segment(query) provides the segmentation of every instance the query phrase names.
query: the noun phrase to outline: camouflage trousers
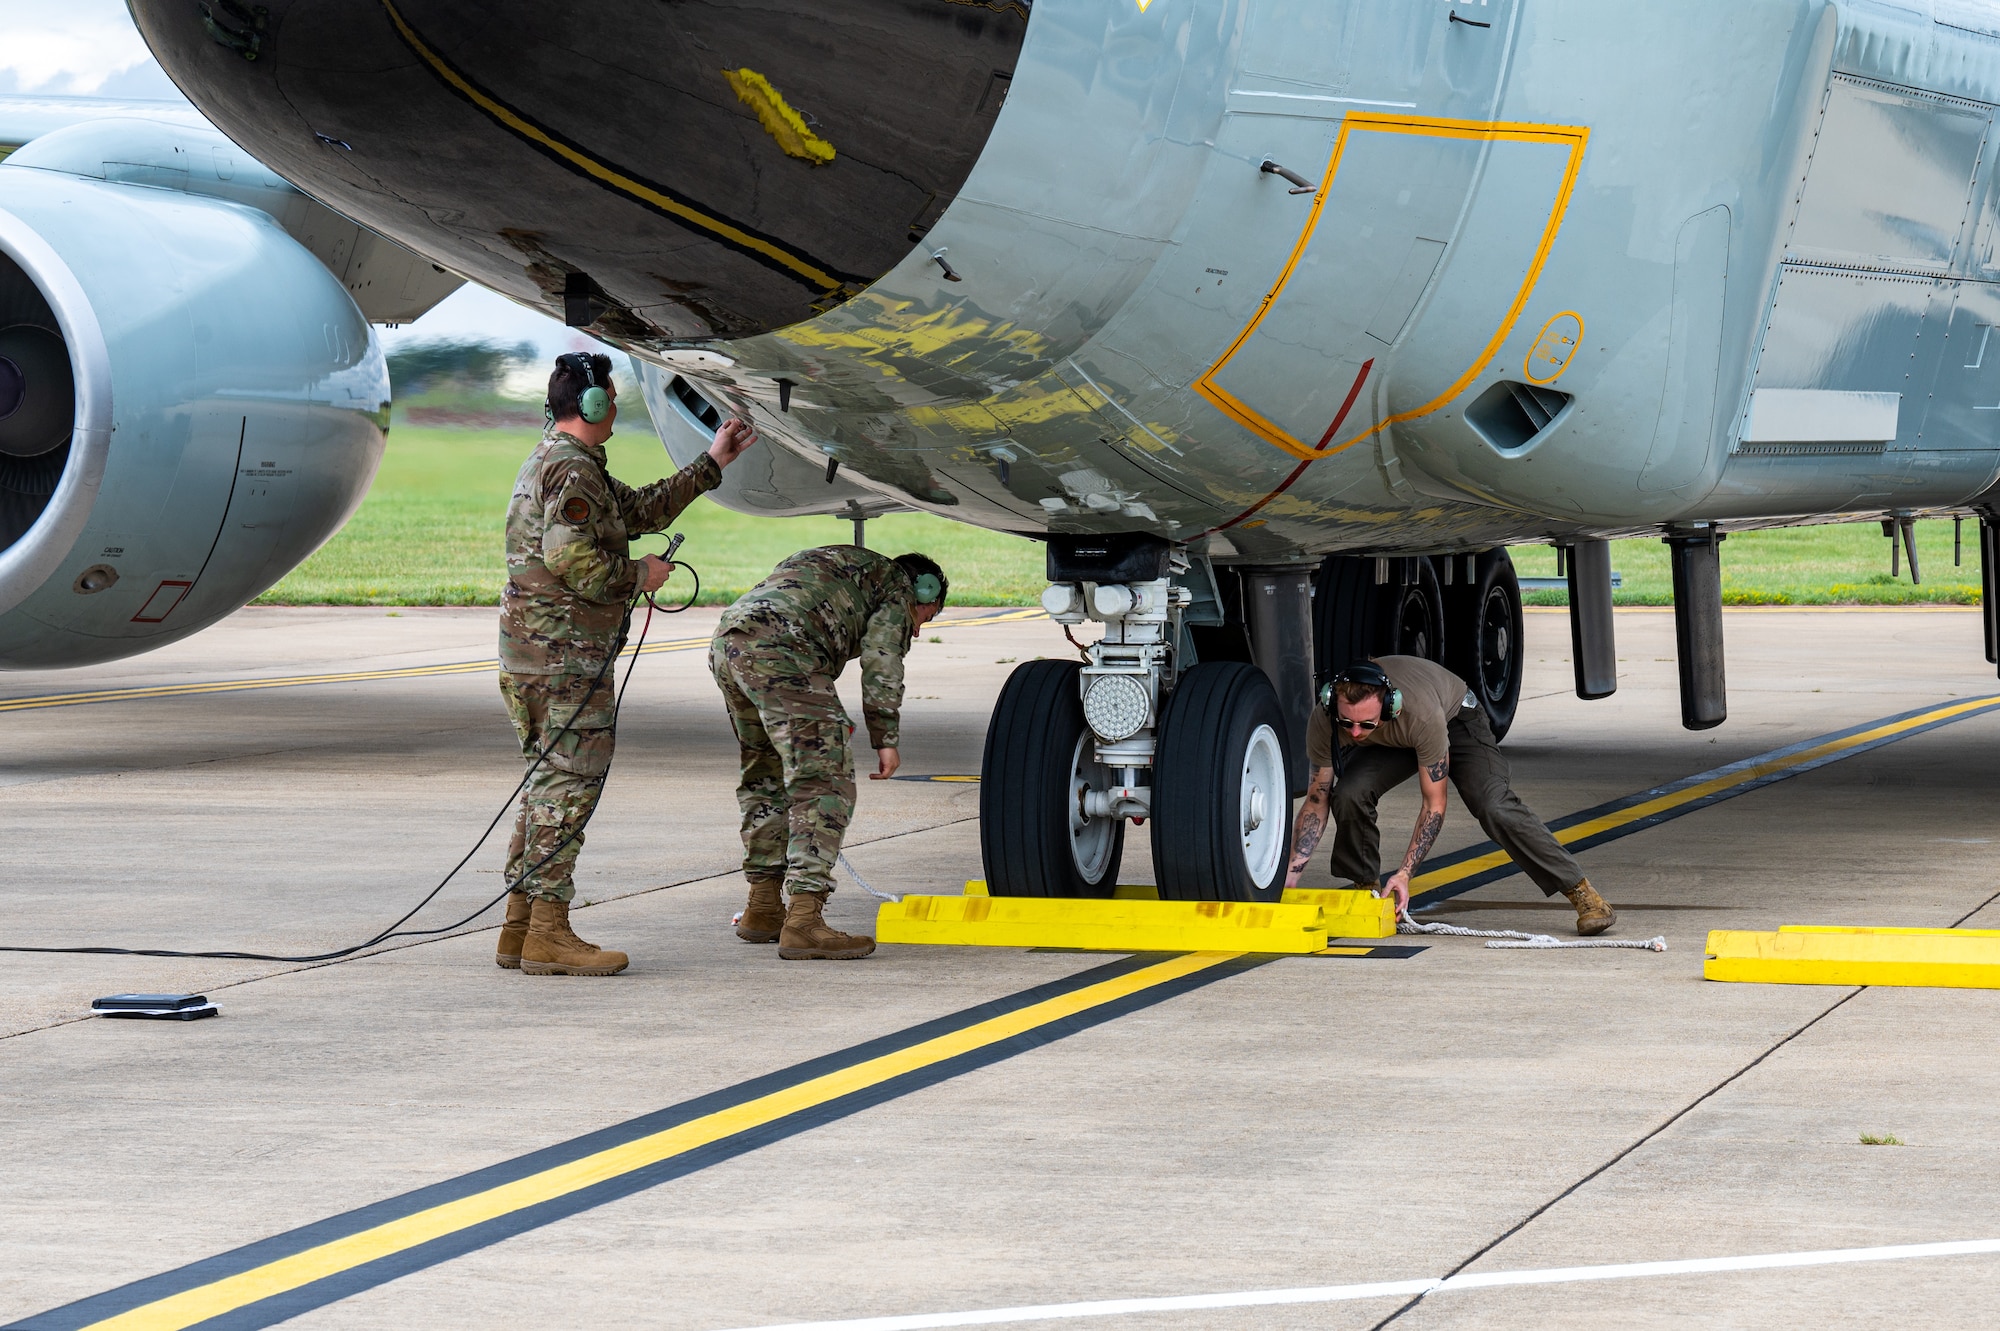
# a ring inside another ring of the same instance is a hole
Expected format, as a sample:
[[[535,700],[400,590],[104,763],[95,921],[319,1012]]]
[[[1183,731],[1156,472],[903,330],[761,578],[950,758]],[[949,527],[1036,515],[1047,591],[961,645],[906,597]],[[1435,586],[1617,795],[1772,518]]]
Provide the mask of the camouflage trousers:
[[[724,698],[740,747],[739,801],[746,876],[785,876],[788,890],[830,894],[834,890],[833,869],[854,809],[856,788],[848,739],[853,727],[838,697],[832,677],[800,667],[783,647],[737,631],[718,635],[711,647],[711,669]]]
[[[534,767],[523,790],[506,862],[506,882],[533,897],[566,903],[574,895],[573,870],[583,843],[583,830],[597,803],[613,753],[615,716],[613,678],[594,679],[596,674],[519,674],[502,671],[498,681],[526,761]],[[538,765],[533,764],[546,747],[548,753]]]

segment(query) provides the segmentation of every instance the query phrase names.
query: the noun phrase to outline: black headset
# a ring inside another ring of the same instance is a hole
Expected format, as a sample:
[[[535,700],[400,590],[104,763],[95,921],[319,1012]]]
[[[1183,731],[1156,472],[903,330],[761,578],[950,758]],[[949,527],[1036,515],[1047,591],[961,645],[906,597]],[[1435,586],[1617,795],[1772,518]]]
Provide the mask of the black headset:
[[[569,368],[583,376],[587,385],[578,398],[578,413],[585,422],[593,424],[601,422],[610,412],[611,400],[605,388],[597,383],[592,357],[586,353],[565,353],[557,357],[557,364]],[[545,403],[545,418],[550,425],[554,423],[553,405]]]
[[[1384,699],[1383,720],[1393,720],[1400,715],[1403,704],[1402,692],[1379,665],[1372,662],[1364,661],[1344,667],[1332,675],[1319,689],[1319,705],[1331,715],[1336,712],[1336,686],[1340,684],[1354,684],[1382,691]]]

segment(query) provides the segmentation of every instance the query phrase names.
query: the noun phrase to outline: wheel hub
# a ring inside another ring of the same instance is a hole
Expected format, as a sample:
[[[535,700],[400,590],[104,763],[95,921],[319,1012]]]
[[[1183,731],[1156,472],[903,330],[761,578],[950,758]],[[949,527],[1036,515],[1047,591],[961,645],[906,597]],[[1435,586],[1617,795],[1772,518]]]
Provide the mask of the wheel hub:
[[[1285,828],[1282,818],[1272,818],[1272,793],[1281,789],[1285,780],[1283,749],[1274,730],[1268,725],[1260,725],[1252,732],[1243,752],[1240,783],[1240,812],[1241,844],[1245,867],[1252,882],[1266,882],[1276,873],[1277,861],[1283,852]]]

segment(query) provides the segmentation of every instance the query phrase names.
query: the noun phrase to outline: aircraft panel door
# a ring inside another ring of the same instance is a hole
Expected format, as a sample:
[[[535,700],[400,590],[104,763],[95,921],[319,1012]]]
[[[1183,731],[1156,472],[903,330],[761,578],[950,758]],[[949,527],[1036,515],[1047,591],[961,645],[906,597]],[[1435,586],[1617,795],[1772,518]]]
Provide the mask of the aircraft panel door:
[[[1975,172],[1991,114],[1988,107],[1886,88],[1836,76],[1833,80],[1790,240],[1787,258],[1941,274],[1952,261],[1967,220]]]
[[[1259,310],[1193,385],[1208,401],[1275,446],[1300,457],[1325,456],[1394,420],[1427,414],[1459,394],[1491,360],[1519,317],[1558,228],[1582,143],[1581,131],[1351,112],[1338,135],[1314,208]],[[1329,426],[1371,361],[1370,387],[1381,385],[1391,347],[1406,347],[1384,392],[1367,395],[1333,438]],[[1463,202],[1476,177],[1483,181],[1471,209]],[[1428,310],[1416,316],[1428,287],[1433,292]]]
[[[1716,206],[1686,221],[1677,237],[1668,352],[1661,407],[1650,450],[1638,481],[1641,489],[1651,491],[1669,490],[1695,482],[1706,467],[1712,443],[1730,244],[1731,210]]]
[[[233,566],[257,570],[248,580],[261,593],[312,552],[312,545],[300,543],[309,535],[294,519],[300,505],[301,476],[310,474],[304,466],[309,409],[304,404],[266,403],[247,418],[233,488],[213,557]]]
[[[1421,84],[1438,14],[1435,4],[1412,0],[1258,0],[1249,17],[1238,66],[1241,75],[1261,75],[1302,86],[1314,93],[1348,97],[1360,102],[1405,100],[1414,97]],[[1469,0],[1475,7],[1484,0]]]
[[[126,598],[130,607],[119,614],[119,636],[149,637],[162,620],[177,628],[166,612],[179,604],[204,570],[221,528],[244,417],[234,409],[210,408],[163,414],[134,423],[132,443],[156,462],[153,485],[111,495],[110,518],[100,556],[120,570],[121,580],[107,596]]]
[[[2000,449],[2000,334],[2000,287],[1990,282],[1957,282],[1950,304],[1949,324],[1941,348],[1935,382],[1927,399],[1917,446],[1927,450],[1956,451]]]
[[[1559,237],[1584,147],[1584,131],[1552,126],[1494,126],[1477,188],[1425,307],[1406,333],[1394,376],[1387,382],[1381,418],[1351,417],[1332,447],[1343,447],[1384,426],[1423,419],[1464,396],[1484,376],[1546,381],[1546,370],[1524,364],[1538,329],[1564,306],[1533,304],[1541,270]]]
[[[1266,440],[1303,457],[1316,450],[1364,364],[1388,350],[1389,343],[1365,330],[1402,329],[1410,310],[1388,307],[1410,296],[1407,270],[1435,265],[1449,240],[1476,169],[1481,144],[1474,139],[1381,131],[1350,116],[1321,172],[1320,190],[1300,229],[1285,247],[1286,261],[1253,317],[1194,385],[1203,396]]]
[[[1928,278],[1786,265],[1783,269],[1756,369],[1754,390],[1816,390],[1845,393],[1885,393],[1901,395],[1897,437],[1904,447],[1912,447],[1923,416],[1919,404],[1933,379],[1945,338],[1921,336],[1932,314],[1940,331],[1950,306],[1950,286]],[[1822,444],[1837,452],[1859,451],[1846,440],[1764,439],[1738,444],[1738,451],[1803,454]]]

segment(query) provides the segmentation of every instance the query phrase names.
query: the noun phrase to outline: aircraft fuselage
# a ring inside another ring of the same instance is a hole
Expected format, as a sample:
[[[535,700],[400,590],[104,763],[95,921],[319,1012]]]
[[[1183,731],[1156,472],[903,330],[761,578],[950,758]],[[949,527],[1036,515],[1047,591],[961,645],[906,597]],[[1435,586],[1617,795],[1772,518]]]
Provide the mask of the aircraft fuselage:
[[[1767,1],[1650,8],[1551,0],[1047,0],[1025,3],[906,3],[868,12],[908,40],[870,51],[847,8],[814,6],[818,27],[722,0],[638,12],[607,4],[577,18],[576,41],[551,42],[522,7],[429,3],[274,6],[266,47],[247,61],[174,6],[135,4],[146,35],[197,104],[256,153],[354,217],[526,302],[583,315],[640,359],[670,450],[684,454],[704,432],[673,383],[746,413],[787,454],[723,498],[767,513],[908,506],[1022,534],[1140,530],[1254,561],[1345,551],[1432,552],[1709,522],[1745,526],[1966,505],[2000,477],[2000,360],[1992,116],[2000,95],[2000,15],[1932,22],[1889,7]],[[937,216],[829,220],[910,126],[910,79],[927,82],[942,148],[922,164]],[[559,79],[593,37],[623,35],[607,86],[650,68],[673,72],[653,137],[633,136],[628,111]],[[760,59],[830,98],[806,128],[831,156],[801,153],[783,76],[743,92]],[[309,31],[388,61],[307,78]],[[728,124],[735,176],[685,149],[695,124]],[[677,160],[707,194],[675,213],[644,190],[673,183]],[[795,60],[816,39],[845,88]],[[878,274],[890,223],[917,244]],[[397,136],[396,105],[444,169]],[[508,191],[533,228],[498,225]],[[458,168],[482,154],[499,165],[478,182]]]

